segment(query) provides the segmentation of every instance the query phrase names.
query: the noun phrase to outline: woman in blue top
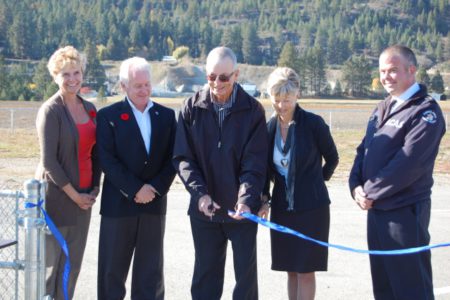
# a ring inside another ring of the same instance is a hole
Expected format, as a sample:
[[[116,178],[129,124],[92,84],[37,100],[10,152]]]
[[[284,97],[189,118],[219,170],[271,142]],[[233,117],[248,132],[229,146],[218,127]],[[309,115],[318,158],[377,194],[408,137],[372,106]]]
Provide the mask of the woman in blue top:
[[[268,80],[268,90],[275,112],[274,116],[268,121],[269,141],[269,172],[264,197],[265,203],[259,212],[260,216],[267,217],[269,210],[268,199],[270,199],[269,186],[269,181],[274,182],[271,199],[271,220],[278,224],[286,226],[316,239],[328,242],[330,216],[329,211],[330,200],[324,180],[329,180],[338,164],[338,153],[328,127],[321,117],[304,110],[297,104],[297,100],[300,95],[300,86],[299,77],[293,69],[282,67],[273,71]],[[328,249],[305,240],[271,230],[272,270],[288,272],[288,291],[289,299],[314,299],[315,293],[315,271],[327,271]]]

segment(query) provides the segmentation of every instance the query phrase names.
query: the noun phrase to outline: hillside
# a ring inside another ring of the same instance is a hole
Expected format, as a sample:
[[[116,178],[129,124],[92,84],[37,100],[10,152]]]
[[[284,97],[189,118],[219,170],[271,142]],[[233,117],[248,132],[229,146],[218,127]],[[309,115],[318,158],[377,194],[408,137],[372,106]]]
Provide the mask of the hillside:
[[[367,1],[347,0],[298,0],[294,1],[266,0],[234,0],[212,1],[183,0],[179,1],[157,0],[73,0],[62,2],[58,0],[30,0],[14,1],[0,0],[0,54],[7,58],[34,59],[48,58],[58,46],[70,44],[83,50],[89,45],[96,45],[99,59],[119,60],[134,55],[143,56],[150,60],[160,60],[163,55],[170,55],[175,48],[182,45],[189,47],[189,55],[193,58],[203,57],[211,49],[220,44],[229,46],[237,53],[239,62],[255,65],[275,65],[284,44],[290,40],[300,52],[313,47],[322,48],[328,65],[341,64],[354,54],[363,54],[376,57],[385,46],[396,43],[406,44],[425,56],[433,64],[450,58],[449,30],[450,26],[450,5],[448,0],[371,0]]]

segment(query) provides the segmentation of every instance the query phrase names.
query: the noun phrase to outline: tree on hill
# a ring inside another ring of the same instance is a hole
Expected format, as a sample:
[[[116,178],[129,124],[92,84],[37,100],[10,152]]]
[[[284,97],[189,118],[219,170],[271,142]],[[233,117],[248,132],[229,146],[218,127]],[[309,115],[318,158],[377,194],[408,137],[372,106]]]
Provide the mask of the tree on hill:
[[[242,46],[243,62],[248,64],[257,65],[261,64],[261,55],[259,54],[258,47],[259,42],[258,38],[257,29],[254,24],[250,24],[249,26],[245,27],[242,31]]]
[[[46,59],[42,59],[35,68],[33,78],[32,76],[32,81],[34,85],[33,91],[34,95],[34,99],[39,100],[44,100],[52,96],[47,94],[48,86],[53,84],[53,80],[47,68],[48,61]]]
[[[440,94],[444,93],[444,84],[443,79],[438,69],[431,79],[431,82],[430,87],[433,92]]]
[[[94,44],[89,41],[85,50],[85,54],[87,57],[87,64],[86,69],[84,75],[84,83],[88,86],[97,91],[103,86],[107,79],[105,71],[98,58],[96,48]]]
[[[225,29],[222,36],[221,43],[222,46],[225,46],[233,50],[236,55],[238,62],[242,62],[242,40],[241,31],[239,26],[229,26],[225,28]]]
[[[289,67],[297,71],[298,73],[298,64],[297,62],[298,56],[295,49],[293,44],[289,41],[284,44],[284,45],[281,52],[277,62],[278,67]]]
[[[422,84],[428,87],[430,86],[430,78],[425,68],[421,66],[418,70],[416,74],[416,78],[417,82]]]
[[[326,70],[325,53],[318,47],[314,47],[316,48],[311,49],[304,54],[301,59],[300,68],[299,74],[303,80],[304,84],[308,89],[311,94],[317,96],[321,95],[322,90],[325,86],[327,82],[325,68]]]
[[[189,48],[185,46],[179,46],[173,51],[172,55],[175,59],[179,60],[183,58],[184,57],[189,54]]]
[[[363,56],[353,56],[344,64],[343,71],[343,79],[346,84],[346,88],[351,96],[366,96],[368,89],[372,83],[370,62]]]
[[[343,93],[341,84],[339,80],[337,80],[333,89],[333,90],[332,94],[337,97],[341,97]]]

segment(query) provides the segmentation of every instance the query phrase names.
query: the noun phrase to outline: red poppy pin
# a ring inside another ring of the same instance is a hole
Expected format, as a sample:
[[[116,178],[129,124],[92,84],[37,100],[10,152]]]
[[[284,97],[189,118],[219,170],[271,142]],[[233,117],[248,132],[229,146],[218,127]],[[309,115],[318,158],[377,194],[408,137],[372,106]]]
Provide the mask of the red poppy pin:
[[[129,115],[126,113],[122,113],[120,116],[120,117],[122,120],[127,121],[129,119]]]
[[[95,118],[97,113],[96,112],[95,110],[91,110],[89,111],[89,115],[91,118]]]

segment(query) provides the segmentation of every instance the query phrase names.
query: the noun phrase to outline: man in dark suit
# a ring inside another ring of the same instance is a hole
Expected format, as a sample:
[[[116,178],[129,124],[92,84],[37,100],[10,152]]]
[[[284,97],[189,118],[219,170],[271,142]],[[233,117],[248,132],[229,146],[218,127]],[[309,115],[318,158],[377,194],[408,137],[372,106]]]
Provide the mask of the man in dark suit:
[[[163,242],[167,201],[166,195],[176,173],[171,162],[176,126],[174,111],[151,101],[150,65],[142,58],[134,57],[123,61],[120,70],[120,80],[122,88],[126,93],[126,98],[122,101],[101,109],[97,116],[97,141],[99,158],[105,176],[103,185],[101,201],[101,218],[98,269],[98,299],[123,299],[125,295],[125,284],[131,260],[134,253],[131,289],[131,299],[164,299],[163,258]]]

